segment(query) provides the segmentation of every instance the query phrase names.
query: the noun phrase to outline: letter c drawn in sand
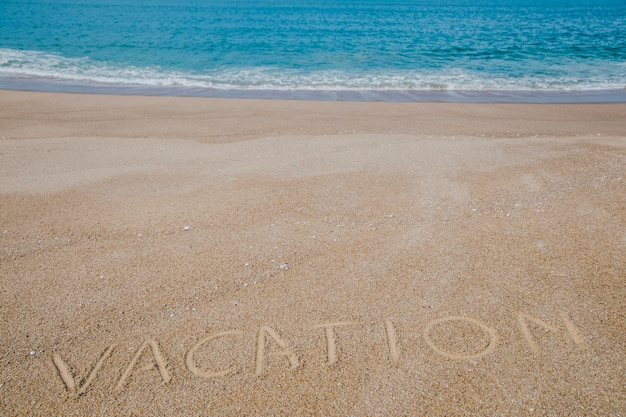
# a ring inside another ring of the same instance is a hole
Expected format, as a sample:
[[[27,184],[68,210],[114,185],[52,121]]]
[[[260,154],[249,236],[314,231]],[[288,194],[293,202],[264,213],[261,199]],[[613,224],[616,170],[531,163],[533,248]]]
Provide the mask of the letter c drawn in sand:
[[[484,323],[476,319],[470,317],[456,316],[446,316],[429,322],[423,331],[423,336],[427,344],[436,352],[443,356],[454,359],[466,359],[464,360],[474,359],[490,353],[495,350],[498,338],[496,330]],[[471,354],[465,354],[450,352],[438,347],[431,338],[429,334],[433,327],[438,324],[453,321],[465,321],[476,325],[489,335],[489,344],[483,349]]]
[[[242,332],[234,330],[222,332],[204,338],[194,345],[189,351],[186,356],[186,366],[191,373],[197,376],[207,378],[224,376],[235,372],[235,368],[231,367],[224,370],[213,372],[206,371],[201,369],[196,365],[195,356],[196,351],[203,345],[214,339],[231,335],[242,335]]]

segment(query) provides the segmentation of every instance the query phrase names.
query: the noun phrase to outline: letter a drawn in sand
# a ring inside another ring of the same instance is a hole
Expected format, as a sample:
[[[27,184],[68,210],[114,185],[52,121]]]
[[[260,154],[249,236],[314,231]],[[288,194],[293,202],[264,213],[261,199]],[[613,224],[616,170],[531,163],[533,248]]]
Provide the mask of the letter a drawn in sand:
[[[203,370],[198,367],[194,358],[195,353],[202,345],[207,343],[212,340],[231,335],[241,335],[243,332],[231,330],[232,331],[221,332],[205,338],[201,340],[192,347],[186,356],[186,366],[191,373],[197,376],[207,378],[224,376],[235,372],[235,368],[231,367],[222,371],[211,372]]]
[[[281,351],[273,354],[279,356],[286,356],[290,364],[290,369],[295,369],[299,367],[299,362],[296,354],[291,349],[285,341],[281,339],[277,333],[274,330],[267,326],[261,326],[258,333],[256,357],[256,366],[255,375],[259,376],[263,372],[266,342],[266,336],[269,336],[281,349]]]
[[[80,384],[77,383],[69,367],[59,354],[53,354],[53,362],[57,369],[61,378],[68,390],[73,394],[80,395],[84,394],[101,367],[113,350],[114,345],[110,345],[100,357],[85,380]]]
[[[154,363],[158,369],[159,372],[162,379],[165,383],[169,383],[171,378],[167,370],[167,365],[160,351],[157,343],[153,340],[148,340],[142,344],[131,361],[126,369],[122,374],[116,388],[119,392],[123,387],[125,382],[132,372],[137,362],[148,345],[151,350],[154,359]]]

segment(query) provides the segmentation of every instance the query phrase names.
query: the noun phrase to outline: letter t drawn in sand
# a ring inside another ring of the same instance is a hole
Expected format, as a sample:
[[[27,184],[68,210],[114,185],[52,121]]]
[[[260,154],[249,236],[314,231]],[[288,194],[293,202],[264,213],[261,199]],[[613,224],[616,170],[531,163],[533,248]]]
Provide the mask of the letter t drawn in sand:
[[[337,361],[336,338],[334,330],[334,327],[351,325],[355,323],[349,322],[335,322],[331,323],[327,323],[314,326],[314,328],[321,328],[325,329],[325,332],[327,344],[327,360],[329,365],[333,364]]]

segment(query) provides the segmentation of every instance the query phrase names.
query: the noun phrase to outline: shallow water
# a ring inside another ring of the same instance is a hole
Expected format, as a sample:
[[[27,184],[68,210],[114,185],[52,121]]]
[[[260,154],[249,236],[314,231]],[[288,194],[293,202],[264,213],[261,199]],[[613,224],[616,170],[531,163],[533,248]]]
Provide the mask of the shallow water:
[[[29,1],[7,0],[0,3],[0,87],[87,92],[104,92],[249,97],[413,101],[418,100],[469,101],[626,101],[626,6],[619,0],[558,0],[540,1],[504,0],[449,1],[433,0],[416,1],[390,0],[352,1],[230,1],[182,0],[177,2],[100,0]]]

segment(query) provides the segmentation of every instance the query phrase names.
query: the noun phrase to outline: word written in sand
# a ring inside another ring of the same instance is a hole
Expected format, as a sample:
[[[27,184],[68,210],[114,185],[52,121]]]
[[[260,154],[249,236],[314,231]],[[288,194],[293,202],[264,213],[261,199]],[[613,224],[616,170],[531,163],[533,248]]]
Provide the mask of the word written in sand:
[[[497,347],[499,336],[497,330],[488,324],[476,318],[464,316],[445,316],[427,322],[423,328],[421,334],[428,347],[434,352],[444,358],[455,360],[472,360],[491,354]],[[240,330],[228,330],[211,334],[201,339],[187,349],[185,356],[185,368],[191,376],[204,379],[222,377],[243,371],[246,367],[242,364],[232,364],[219,369],[212,369],[205,363],[200,363],[199,357],[216,357],[221,354],[215,343],[223,338],[236,342],[247,336]],[[254,363],[250,370],[257,377],[272,371],[266,360],[268,356],[277,357],[284,362],[284,367],[294,370],[303,366],[300,358],[287,339],[271,326],[262,325],[254,336]],[[166,358],[157,341],[149,339],[143,341],[125,367],[118,373],[119,377],[113,384],[115,391],[122,391],[134,373],[155,368],[159,378],[167,385],[173,380]],[[530,352],[539,353],[541,349],[532,333],[538,329],[573,342],[579,348],[585,347],[585,342],[578,329],[565,313],[560,313],[561,327],[523,312],[517,312],[516,317],[519,333]],[[86,392],[115,349],[115,345],[109,345],[97,360],[86,377],[81,378],[59,354],[55,353],[51,358],[61,380],[70,394],[80,396]],[[484,345],[469,352],[454,350],[439,338],[433,338],[432,333],[436,330],[456,325],[468,325],[483,333],[487,341]],[[349,321],[335,321],[310,325],[310,331],[322,333],[325,340],[325,357],[322,361],[327,365],[332,365],[339,361],[341,355],[338,349],[337,338],[342,328],[358,325]],[[385,318],[381,324],[384,329],[384,344],[386,348],[388,360],[391,366],[399,366],[404,358],[400,336],[393,322]],[[147,368],[138,366],[141,357],[151,361],[152,365]]]

